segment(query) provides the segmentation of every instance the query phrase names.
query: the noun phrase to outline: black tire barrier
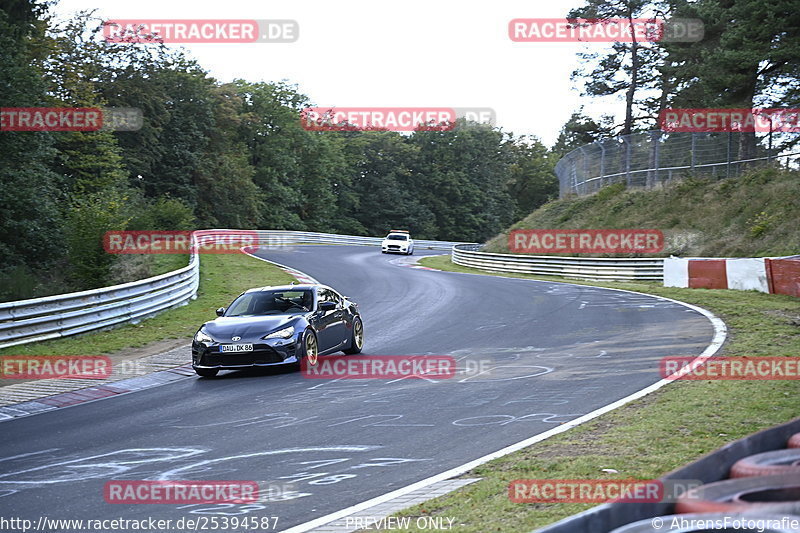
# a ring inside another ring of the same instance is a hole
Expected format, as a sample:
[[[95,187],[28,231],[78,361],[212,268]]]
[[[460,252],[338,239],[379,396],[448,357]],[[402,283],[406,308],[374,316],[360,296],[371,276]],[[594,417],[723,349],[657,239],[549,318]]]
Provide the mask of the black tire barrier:
[[[711,483],[689,490],[678,499],[675,508],[675,513],[705,513],[756,512],[800,515],[800,474],[739,478]]]
[[[758,432],[730,443],[704,456],[661,477],[662,481],[675,480],[695,480],[706,483],[716,482],[724,478],[734,463],[739,459],[768,450],[774,450],[786,447],[788,439],[796,434],[800,434],[800,417],[784,423]],[[535,533],[607,533],[626,524],[649,519],[656,516],[665,516],[676,512],[674,503],[666,502],[633,505],[618,502],[602,504],[591,509],[538,529]],[[769,511],[759,509],[758,513],[769,513]],[[796,440],[800,447],[800,435]],[[778,510],[777,513],[782,515],[787,514]],[[665,528],[664,533],[673,533]]]
[[[771,533],[800,533],[800,517],[794,517],[776,514],[748,513],[695,513],[689,514],[660,516],[643,520],[615,529],[609,533],[696,533],[716,531],[725,531]]]
[[[730,478],[735,478],[789,474],[794,474],[800,476],[800,448],[789,449],[766,452],[749,456],[739,460],[732,467],[730,473]]]

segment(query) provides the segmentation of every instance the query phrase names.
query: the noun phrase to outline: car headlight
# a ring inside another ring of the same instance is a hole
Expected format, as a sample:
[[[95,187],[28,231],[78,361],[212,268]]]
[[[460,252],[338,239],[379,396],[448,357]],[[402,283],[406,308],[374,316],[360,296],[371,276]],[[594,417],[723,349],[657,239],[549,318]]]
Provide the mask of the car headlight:
[[[194,338],[195,342],[202,343],[209,343],[213,342],[213,338],[209,336],[206,332],[201,329],[195,334]]]
[[[295,331],[294,326],[290,326],[271,333],[261,338],[263,339],[280,338],[287,339],[293,336]]]

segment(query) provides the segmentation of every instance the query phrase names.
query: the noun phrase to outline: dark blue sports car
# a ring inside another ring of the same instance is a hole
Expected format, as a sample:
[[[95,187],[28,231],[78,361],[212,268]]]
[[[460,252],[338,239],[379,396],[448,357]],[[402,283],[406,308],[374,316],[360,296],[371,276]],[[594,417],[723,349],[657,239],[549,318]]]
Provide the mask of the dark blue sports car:
[[[228,308],[218,308],[218,318],[202,325],[194,336],[192,347],[192,365],[197,374],[204,377],[215,377],[219,370],[290,364],[298,366],[302,358],[307,358],[307,364],[316,365],[318,356],[341,351],[347,354],[360,354],[364,340],[363,324],[356,304],[329,287],[322,285],[302,285],[276,286],[251,289],[238,296]]]

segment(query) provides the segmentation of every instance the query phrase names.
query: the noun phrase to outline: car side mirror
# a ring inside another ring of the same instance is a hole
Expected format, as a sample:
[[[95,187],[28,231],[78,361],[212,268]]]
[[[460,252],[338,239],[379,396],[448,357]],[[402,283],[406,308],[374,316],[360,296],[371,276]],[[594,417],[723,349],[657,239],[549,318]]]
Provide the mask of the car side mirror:
[[[216,315],[221,317],[222,316],[223,316],[226,310],[226,308],[225,307],[221,307],[216,310]]]
[[[335,309],[336,309],[336,303],[328,301],[324,301],[319,304],[319,309],[322,311],[331,311]]]

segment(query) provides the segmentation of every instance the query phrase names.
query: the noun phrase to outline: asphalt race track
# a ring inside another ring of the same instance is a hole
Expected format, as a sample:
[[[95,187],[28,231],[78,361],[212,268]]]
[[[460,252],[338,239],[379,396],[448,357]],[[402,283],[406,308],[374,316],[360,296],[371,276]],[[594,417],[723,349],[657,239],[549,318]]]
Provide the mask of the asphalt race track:
[[[464,372],[449,380],[311,380],[294,371],[225,371],[216,379],[191,378],[131,394],[0,423],[0,508],[6,517],[70,519],[223,516],[277,516],[279,531],[418,481],[547,430],[624,397],[659,380],[658,363],[661,356],[700,355],[714,334],[707,318],[678,304],[642,295],[562,284],[422,270],[401,265],[405,257],[382,255],[376,248],[351,246],[299,246],[289,250],[264,252],[263,257],[301,270],[357,301],[365,321],[365,355],[452,355]],[[115,505],[104,503],[103,488],[108,479],[211,480],[255,480],[262,484],[262,502],[254,504],[178,505]]]

